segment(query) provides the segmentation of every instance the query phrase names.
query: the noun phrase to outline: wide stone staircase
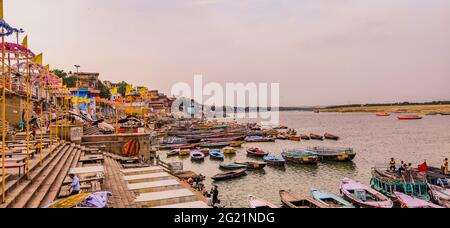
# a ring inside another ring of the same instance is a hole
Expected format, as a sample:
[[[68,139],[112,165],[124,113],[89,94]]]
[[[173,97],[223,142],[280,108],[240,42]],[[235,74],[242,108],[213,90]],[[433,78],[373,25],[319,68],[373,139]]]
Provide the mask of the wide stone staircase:
[[[6,182],[6,203],[0,204],[0,208],[34,208],[43,207],[55,200],[62,185],[64,179],[71,168],[76,166],[81,154],[81,149],[79,145],[62,142],[54,145],[52,155],[47,151],[44,155],[42,166],[36,160],[35,163],[30,165],[30,171],[29,180],[25,175],[16,180],[11,180]]]
[[[186,186],[181,183],[174,177],[168,173],[164,172],[162,168],[155,166],[150,167],[130,169],[125,169],[121,170],[124,179],[127,183],[128,190],[136,194],[137,198],[133,201],[142,207],[149,208],[206,208],[208,207],[205,202],[201,200],[201,197]]]

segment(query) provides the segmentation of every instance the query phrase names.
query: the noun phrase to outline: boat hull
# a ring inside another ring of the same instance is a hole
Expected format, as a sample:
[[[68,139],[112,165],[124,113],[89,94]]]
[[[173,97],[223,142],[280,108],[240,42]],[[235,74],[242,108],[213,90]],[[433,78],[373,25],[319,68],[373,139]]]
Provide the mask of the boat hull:
[[[216,175],[211,178],[212,179],[215,181],[220,181],[233,179],[241,177],[246,175],[246,169],[240,169],[242,170],[237,170],[224,173],[221,173]]]

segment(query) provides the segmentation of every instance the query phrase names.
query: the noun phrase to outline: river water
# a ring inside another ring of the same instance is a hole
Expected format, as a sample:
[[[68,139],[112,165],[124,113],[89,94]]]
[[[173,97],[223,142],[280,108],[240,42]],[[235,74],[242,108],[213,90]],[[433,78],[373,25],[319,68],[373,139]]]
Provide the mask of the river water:
[[[270,201],[278,205],[281,204],[279,196],[279,189],[290,190],[307,195],[312,187],[338,194],[340,181],[347,177],[369,184],[371,168],[375,166],[387,166],[388,158],[395,157],[398,161],[403,160],[417,165],[426,159],[429,165],[438,166],[444,157],[450,157],[450,116],[426,116],[423,120],[413,121],[398,121],[395,114],[389,117],[377,117],[373,114],[363,113],[322,113],[318,114],[309,112],[280,112],[280,123],[295,129],[300,133],[312,133],[323,134],[327,132],[341,136],[341,141],[304,141],[300,142],[286,141],[278,141],[274,143],[245,143],[236,156],[226,158],[225,162],[244,159],[255,160],[246,156],[246,149],[255,146],[279,156],[283,149],[298,148],[306,148],[310,146],[332,146],[353,147],[358,154],[352,163],[342,163],[332,162],[320,163],[316,166],[287,164],[284,169],[267,166],[264,171],[249,171],[247,176],[237,179],[213,183],[210,177],[220,172],[219,167],[220,161],[210,160],[208,156],[203,163],[192,163],[189,158],[181,159],[177,157],[165,159],[164,152],[159,152],[162,160],[183,162],[185,170],[191,170],[206,176],[208,189],[214,184],[219,185],[220,198],[227,207],[247,207],[247,197],[249,193]],[[255,122],[255,120],[240,120],[244,122]]]

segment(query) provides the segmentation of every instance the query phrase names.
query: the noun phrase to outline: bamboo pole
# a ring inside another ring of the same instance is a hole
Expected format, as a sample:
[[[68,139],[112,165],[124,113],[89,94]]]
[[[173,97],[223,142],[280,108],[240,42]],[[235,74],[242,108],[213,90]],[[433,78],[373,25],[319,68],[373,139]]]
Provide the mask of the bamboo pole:
[[[59,128],[58,121],[59,117],[58,112],[58,97],[56,94],[55,103],[55,117],[56,115],[55,128],[56,126],[55,131],[56,138],[57,140],[59,136],[58,132],[59,134]]]
[[[5,65],[5,38],[6,37],[2,36],[2,203],[5,203],[6,199],[6,192],[5,194],[6,188],[6,171],[5,167],[6,151],[6,86]],[[0,19],[3,19],[3,0],[0,0]],[[4,29],[2,27],[2,33],[4,33]]]
[[[43,126],[44,128],[43,120],[44,116],[43,107],[43,96],[42,91],[43,93],[42,85],[43,87],[42,74],[40,78],[39,94],[40,100],[39,98],[40,106],[40,144],[39,146],[40,150],[40,154],[39,155],[40,157],[39,162],[41,166],[43,163]]]
[[[26,152],[26,174],[28,179],[30,179],[29,167],[30,159],[30,123],[29,125],[30,117],[30,107],[31,87],[29,83],[30,83],[29,61],[28,52],[26,54],[26,124]]]
[[[118,106],[118,102],[116,99],[116,108],[115,112],[116,116],[116,134],[119,134],[119,111]]]
[[[50,143],[49,147],[50,151],[50,156],[53,156],[53,150],[52,152],[53,147],[52,136],[52,107],[50,103],[49,101],[49,103],[49,134]],[[50,94],[50,90],[48,80],[47,83],[47,93]]]

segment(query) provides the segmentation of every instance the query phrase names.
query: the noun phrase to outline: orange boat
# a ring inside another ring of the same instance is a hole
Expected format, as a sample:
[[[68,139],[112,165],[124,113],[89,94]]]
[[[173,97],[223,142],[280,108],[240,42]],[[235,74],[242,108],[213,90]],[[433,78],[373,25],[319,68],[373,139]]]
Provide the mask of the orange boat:
[[[381,117],[386,117],[391,115],[388,113],[377,113],[376,116]]]
[[[295,141],[301,141],[301,137],[299,136],[292,136],[288,138],[290,139],[288,140]]]
[[[407,115],[405,116],[399,116],[398,119],[401,120],[419,120],[423,118],[424,117],[421,117],[417,115]]]

